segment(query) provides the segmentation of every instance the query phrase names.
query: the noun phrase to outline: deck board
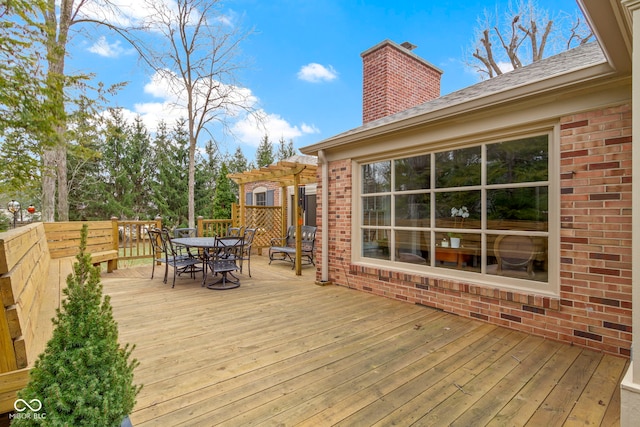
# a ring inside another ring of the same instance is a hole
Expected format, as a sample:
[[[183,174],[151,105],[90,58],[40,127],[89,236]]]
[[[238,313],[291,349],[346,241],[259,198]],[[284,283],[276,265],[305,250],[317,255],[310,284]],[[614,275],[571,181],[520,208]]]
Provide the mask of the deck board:
[[[619,384],[628,364],[627,360],[442,312],[431,308],[396,301],[336,286],[315,286],[313,268],[305,268],[299,277],[285,264],[268,265],[266,256],[253,256],[252,278],[241,274],[242,285],[234,290],[216,291],[201,287],[201,281],[179,276],[174,289],[162,282],[162,274],[150,280],[151,267],[124,268],[102,275],[105,294],[110,295],[122,342],[135,344],[134,356],[141,362],[135,373],[136,382],[144,385],[130,419],[136,426],[291,425],[319,426],[332,425],[556,425],[591,424],[616,425],[619,421]]]

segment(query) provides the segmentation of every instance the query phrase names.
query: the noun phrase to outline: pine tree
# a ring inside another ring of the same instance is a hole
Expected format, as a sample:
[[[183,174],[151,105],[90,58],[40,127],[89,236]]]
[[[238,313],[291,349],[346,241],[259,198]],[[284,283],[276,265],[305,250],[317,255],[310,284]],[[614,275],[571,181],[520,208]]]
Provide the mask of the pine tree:
[[[256,160],[258,168],[271,165],[274,161],[273,147],[269,139],[268,135],[265,135],[261,141],[257,149],[256,154]]]
[[[238,146],[233,156],[228,159],[228,168],[230,173],[241,173],[254,168],[248,162],[248,161],[244,155],[241,148]]]
[[[279,161],[281,161],[291,157],[295,155],[295,150],[293,146],[293,140],[289,140],[287,144],[283,136],[279,142],[279,146],[277,156]]]
[[[103,159],[102,163],[104,168],[102,172],[103,180],[103,188],[101,192],[104,196],[104,211],[111,216],[115,215],[120,218],[133,218],[132,204],[133,195],[136,190],[127,172],[128,151],[130,143],[131,129],[120,109],[110,109],[106,127],[104,147],[102,153]]]
[[[188,212],[188,135],[185,128],[186,124],[185,119],[179,119],[169,134],[163,121],[158,128],[154,142],[155,177],[151,185],[153,198],[157,211],[152,216],[160,215],[163,219],[164,224],[169,227],[186,225]]]
[[[213,202],[215,194],[215,187],[216,179],[222,160],[219,155],[217,149],[217,145],[210,139],[204,148],[205,155],[198,156],[196,166],[196,174],[195,203],[197,216],[209,217],[213,209]]]
[[[130,208],[133,214],[133,219],[139,219],[144,218],[149,206],[149,196],[150,184],[148,179],[149,175],[150,167],[149,161],[151,152],[150,136],[140,116],[136,116],[131,131],[126,158],[124,164],[127,175],[135,190],[132,195]]]
[[[228,170],[224,162],[222,165],[216,181],[215,195],[213,205],[213,219],[230,219],[232,211],[232,204],[236,202],[237,200],[231,189],[230,180],[227,176]]]
[[[19,397],[28,401],[39,399],[43,405],[38,414],[46,414],[45,418],[26,417],[13,419],[12,426],[42,425],[69,426],[109,426],[120,425],[125,416],[131,413],[139,387],[133,384],[133,372],[138,363],[136,359],[130,359],[133,348],[127,345],[123,348],[118,344],[118,328],[113,316],[109,296],[103,296],[99,267],[91,266],[90,255],[85,252],[88,229],[86,223],[81,230],[80,252],[74,265],[74,273],[67,277],[67,288],[63,291],[66,297],[53,322],[55,327],[51,338],[30,373],[30,380],[26,388],[19,393]]]

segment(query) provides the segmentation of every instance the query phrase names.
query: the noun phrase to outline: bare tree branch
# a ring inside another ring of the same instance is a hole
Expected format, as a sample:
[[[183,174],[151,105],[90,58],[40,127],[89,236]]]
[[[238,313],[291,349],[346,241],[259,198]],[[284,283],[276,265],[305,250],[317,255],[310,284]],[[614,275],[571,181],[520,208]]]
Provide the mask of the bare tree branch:
[[[236,75],[241,66],[238,60],[241,42],[250,34],[242,32],[238,27],[228,25],[219,9],[220,0],[176,0],[171,6],[158,2],[147,0],[146,4],[154,12],[149,23],[151,30],[161,34],[161,39],[156,48],[147,59],[157,74],[173,93],[175,106],[186,110],[187,126],[189,134],[189,226],[193,227],[195,223],[194,189],[195,183],[195,154],[198,141],[202,132],[209,132],[208,127],[215,122],[224,127],[228,126],[228,118],[243,112],[253,113],[255,101],[248,90],[243,89],[236,84]]]
[[[572,43],[577,40],[581,45],[591,40],[592,36],[590,29],[585,29],[579,18],[573,20],[572,26],[563,25],[562,21],[558,19],[549,19],[547,11],[539,7],[536,0],[519,0],[513,8],[503,15],[504,19],[502,24],[491,23],[498,20],[485,11],[484,20],[479,20],[480,26],[476,30],[476,37],[473,48],[468,50],[467,66],[479,73],[482,78],[486,76],[490,78],[501,74],[506,71],[506,67],[501,69],[509,62],[514,69],[520,68],[530,63],[542,60],[550,49],[553,55],[562,50],[570,48]],[[551,37],[567,40],[565,48],[558,48],[558,44],[549,44]]]

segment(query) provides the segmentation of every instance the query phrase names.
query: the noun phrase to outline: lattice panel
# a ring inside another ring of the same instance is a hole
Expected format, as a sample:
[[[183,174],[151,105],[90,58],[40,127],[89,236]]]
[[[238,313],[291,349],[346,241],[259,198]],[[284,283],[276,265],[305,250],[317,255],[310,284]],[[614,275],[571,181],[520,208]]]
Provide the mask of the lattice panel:
[[[282,232],[280,228],[282,213],[282,208],[279,206],[245,206],[246,227],[253,228],[257,228],[258,230],[254,239],[254,246],[260,248],[270,246],[270,242],[272,238],[281,237]]]

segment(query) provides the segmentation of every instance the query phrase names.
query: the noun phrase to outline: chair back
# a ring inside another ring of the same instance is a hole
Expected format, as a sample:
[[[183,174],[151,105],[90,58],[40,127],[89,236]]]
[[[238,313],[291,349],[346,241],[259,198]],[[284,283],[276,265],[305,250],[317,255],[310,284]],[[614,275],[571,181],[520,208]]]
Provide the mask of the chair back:
[[[226,236],[224,237],[216,237],[216,244],[215,251],[221,258],[236,259],[241,258],[244,245],[244,236],[236,237]]]
[[[171,236],[169,230],[165,228],[163,228],[160,233],[165,249],[167,256],[175,259],[179,257],[180,255],[174,246],[172,242]]]
[[[174,237],[176,238],[197,237],[197,228],[178,228],[174,229]]]
[[[149,240],[151,245],[152,252],[157,259],[159,253],[166,254],[166,248],[161,234],[161,230],[157,228],[148,228],[147,231],[149,236]]]
[[[228,227],[227,230],[226,237],[239,237],[243,236],[243,228],[242,226],[240,227]]]
[[[519,267],[526,266],[533,258],[535,254],[535,247],[533,239],[529,236],[521,235],[501,235],[496,240],[494,246],[494,251],[498,260],[510,267]]]
[[[223,237],[216,237],[216,244],[215,248],[205,249],[205,253],[207,254],[207,264],[213,273],[218,273],[234,271],[241,269],[238,263],[241,259],[244,243],[244,239],[241,237],[232,237],[227,236]]]
[[[245,246],[250,246],[252,243],[254,239],[257,229],[255,228],[246,228],[244,232],[244,242]]]

